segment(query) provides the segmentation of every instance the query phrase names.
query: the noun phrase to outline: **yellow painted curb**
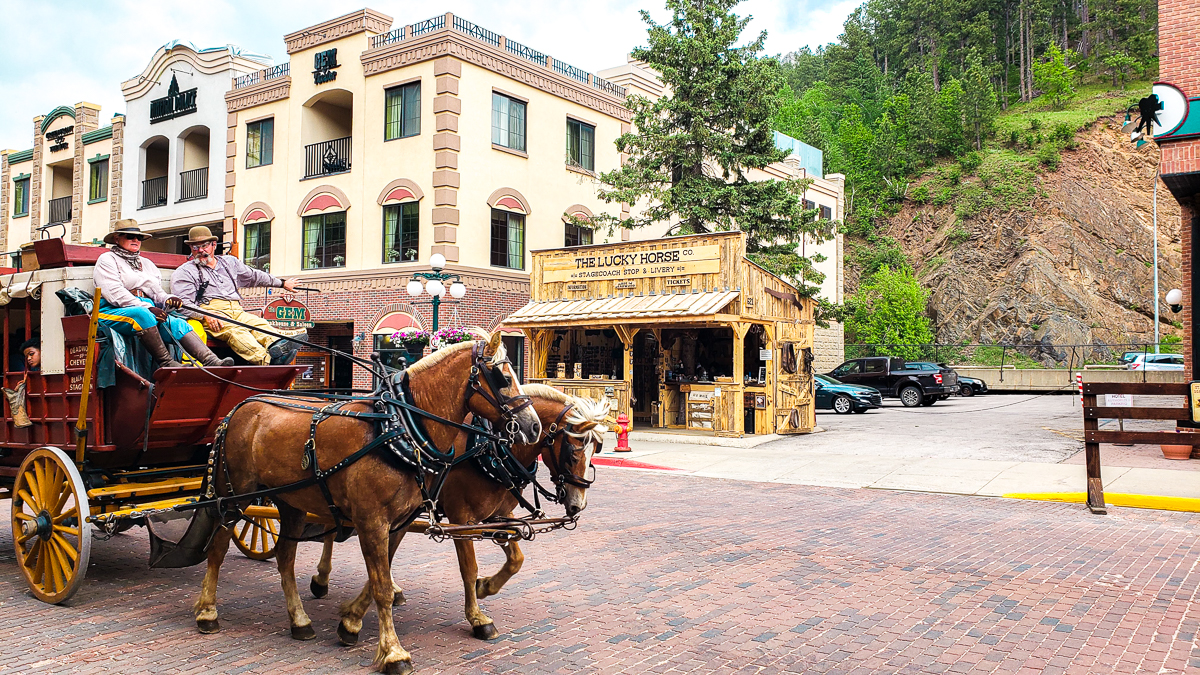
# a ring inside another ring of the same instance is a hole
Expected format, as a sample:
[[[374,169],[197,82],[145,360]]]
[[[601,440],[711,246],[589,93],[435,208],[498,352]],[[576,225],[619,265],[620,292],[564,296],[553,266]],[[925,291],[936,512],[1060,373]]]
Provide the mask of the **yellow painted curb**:
[[[1115,506],[1185,512],[1200,512],[1200,499],[1196,498],[1127,494],[1106,492],[1104,496],[1107,504]],[[1073,503],[1086,503],[1086,492],[1063,492],[1061,493],[1009,493],[1002,496],[1006,498]]]

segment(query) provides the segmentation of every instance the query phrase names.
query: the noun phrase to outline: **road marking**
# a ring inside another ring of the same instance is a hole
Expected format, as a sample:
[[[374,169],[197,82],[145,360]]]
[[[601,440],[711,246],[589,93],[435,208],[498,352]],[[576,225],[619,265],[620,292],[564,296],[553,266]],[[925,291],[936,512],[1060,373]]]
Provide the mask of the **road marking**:
[[[629,459],[610,457],[593,457],[592,463],[596,465],[617,467],[618,468],[627,468],[651,470],[672,471],[683,471],[682,469],[646,463],[635,460]]]
[[[1200,512],[1200,499],[1193,498],[1115,493],[1105,493],[1104,497],[1107,505],[1181,512]],[[1009,493],[1002,496],[1006,498],[1073,503],[1086,503],[1086,492],[1060,492],[1058,493]]]

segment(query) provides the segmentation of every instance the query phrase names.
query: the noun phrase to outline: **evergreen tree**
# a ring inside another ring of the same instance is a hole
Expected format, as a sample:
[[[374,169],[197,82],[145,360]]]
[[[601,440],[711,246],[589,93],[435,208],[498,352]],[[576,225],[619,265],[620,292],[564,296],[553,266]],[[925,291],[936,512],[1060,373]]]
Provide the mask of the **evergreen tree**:
[[[640,14],[648,26],[648,46],[633,49],[632,56],[660,72],[668,94],[654,101],[633,95],[625,103],[633,113],[634,130],[617,138],[617,148],[629,158],[620,168],[602,174],[599,195],[604,201],[646,205],[627,219],[599,216],[593,222],[637,228],[659,223],[673,223],[671,233],[686,234],[738,229],[747,233],[750,253],[771,253],[772,271],[782,272],[804,266],[795,252],[803,235],[819,241],[830,235],[831,222],[814,220],[812,211],[803,209],[802,197],[808,180],[748,180],[746,171],[760,169],[787,157],[774,144],[770,122],[779,111],[783,80],[776,60],[759,58],[766,35],[765,31],[743,46],[737,46],[748,20],[730,11],[740,0],[666,0],[673,18],[660,26],[644,10]],[[810,295],[816,288],[801,288]]]
[[[956,156],[966,150],[963,101],[964,91],[958,80],[951,80],[945,84],[937,95],[935,105],[937,146],[939,154],[952,156]]]
[[[967,129],[973,138],[975,150],[983,149],[983,139],[991,133],[993,124],[998,113],[994,90],[988,78],[981,60],[977,53],[972,52],[968,57],[968,68],[963,80],[963,91],[962,104]]]
[[[1067,58],[1070,53],[1061,51],[1055,43],[1051,43],[1045,53],[1043,59],[1033,64],[1033,75],[1036,86],[1043,91],[1050,101],[1054,109],[1061,109],[1067,99],[1074,95],[1074,70],[1067,62]]]

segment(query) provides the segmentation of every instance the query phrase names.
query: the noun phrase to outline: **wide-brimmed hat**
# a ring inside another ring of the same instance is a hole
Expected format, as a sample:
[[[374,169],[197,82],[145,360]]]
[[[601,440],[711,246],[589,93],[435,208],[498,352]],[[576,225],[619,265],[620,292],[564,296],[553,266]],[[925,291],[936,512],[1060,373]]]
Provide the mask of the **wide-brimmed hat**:
[[[205,243],[211,241],[217,241],[218,237],[214,236],[207,226],[200,225],[189,228],[188,238],[184,243],[189,245]]]
[[[103,240],[104,244],[115,244],[119,235],[126,235],[139,237],[142,241],[153,237],[152,234],[141,231],[137,225],[137,221],[133,219],[122,219],[115,223],[116,229],[106,234]]]

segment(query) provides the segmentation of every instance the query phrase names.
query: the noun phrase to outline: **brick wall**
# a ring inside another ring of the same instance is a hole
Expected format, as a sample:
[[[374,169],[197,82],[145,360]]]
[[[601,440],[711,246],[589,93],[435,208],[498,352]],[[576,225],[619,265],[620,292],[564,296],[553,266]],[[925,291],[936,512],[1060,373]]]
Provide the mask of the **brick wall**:
[[[1159,31],[1158,38],[1160,57],[1159,67],[1161,80],[1178,86],[1189,96],[1200,96],[1200,3],[1195,0],[1159,0]]]

